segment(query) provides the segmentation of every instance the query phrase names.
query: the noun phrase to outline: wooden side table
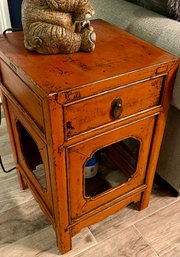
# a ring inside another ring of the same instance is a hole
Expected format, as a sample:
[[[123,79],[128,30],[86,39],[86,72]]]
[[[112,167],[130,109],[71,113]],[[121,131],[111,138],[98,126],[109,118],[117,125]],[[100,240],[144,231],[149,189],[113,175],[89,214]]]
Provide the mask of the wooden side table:
[[[1,86],[2,99],[20,183],[23,189],[29,187],[40,206],[51,222],[56,232],[58,246],[63,254],[71,249],[71,238],[84,227],[99,221],[130,203],[134,202],[140,210],[148,206],[157,161],[163,134],[175,76],[179,62],[176,57],[115,27],[101,20],[92,22],[97,34],[97,45],[94,53],[77,53],[69,55],[42,55],[26,51],[23,45],[23,33],[14,33],[0,37],[0,56]],[[87,178],[86,169],[90,167],[90,172],[94,172],[95,166],[98,171],[94,177]],[[91,162],[94,157],[96,163],[87,164]]]

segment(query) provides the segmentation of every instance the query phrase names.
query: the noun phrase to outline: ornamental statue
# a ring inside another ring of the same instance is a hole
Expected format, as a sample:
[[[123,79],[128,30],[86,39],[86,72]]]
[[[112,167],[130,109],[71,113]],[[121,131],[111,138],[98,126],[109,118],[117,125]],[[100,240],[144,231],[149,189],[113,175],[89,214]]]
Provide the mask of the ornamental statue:
[[[31,51],[36,51],[43,54],[71,53],[79,51],[92,52],[95,48],[96,36],[95,32],[93,28],[90,24],[90,19],[94,12],[93,8],[87,0],[23,0],[22,7],[22,19],[24,35],[24,44],[27,49]]]

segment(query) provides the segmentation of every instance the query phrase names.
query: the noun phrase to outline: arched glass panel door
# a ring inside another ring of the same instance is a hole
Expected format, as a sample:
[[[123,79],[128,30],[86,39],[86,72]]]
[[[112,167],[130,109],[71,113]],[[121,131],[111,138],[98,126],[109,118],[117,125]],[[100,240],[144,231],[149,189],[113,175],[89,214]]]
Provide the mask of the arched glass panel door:
[[[85,174],[85,196],[90,197],[95,196],[109,189],[114,188],[123,184],[127,181],[131,179],[136,171],[137,164],[140,144],[140,141],[132,137],[130,137],[109,146],[101,149],[93,154],[93,156],[86,162],[84,170]]]

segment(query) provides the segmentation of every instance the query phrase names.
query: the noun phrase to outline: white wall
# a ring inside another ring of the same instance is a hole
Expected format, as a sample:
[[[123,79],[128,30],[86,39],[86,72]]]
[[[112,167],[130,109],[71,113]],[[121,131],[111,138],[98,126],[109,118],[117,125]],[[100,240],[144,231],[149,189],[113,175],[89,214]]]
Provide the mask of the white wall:
[[[9,15],[9,11],[8,7],[7,0],[0,0],[0,34],[6,29],[11,27],[10,17]],[[0,101],[1,103],[1,99],[0,97]]]
[[[9,13],[8,7],[7,0],[0,0],[0,33],[1,33],[6,29],[11,27],[11,25]]]

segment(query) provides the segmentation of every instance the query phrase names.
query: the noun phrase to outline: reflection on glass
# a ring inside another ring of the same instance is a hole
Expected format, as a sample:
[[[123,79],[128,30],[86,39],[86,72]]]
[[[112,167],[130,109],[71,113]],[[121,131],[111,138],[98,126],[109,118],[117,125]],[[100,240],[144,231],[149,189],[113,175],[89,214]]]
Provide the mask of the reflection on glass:
[[[21,149],[24,159],[29,169],[33,174],[36,178],[43,188],[46,188],[46,181],[44,165],[42,159],[40,152],[36,143],[28,132],[20,122],[18,120],[17,125],[17,127],[20,141]]]
[[[99,150],[86,162],[84,171],[85,175],[85,196],[90,197],[95,196],[108,190],[119,186],[123,184],[129,180],[133,175],[136,171],[137,164],[139,151],[140,143],[139,141],[131,137]]]

